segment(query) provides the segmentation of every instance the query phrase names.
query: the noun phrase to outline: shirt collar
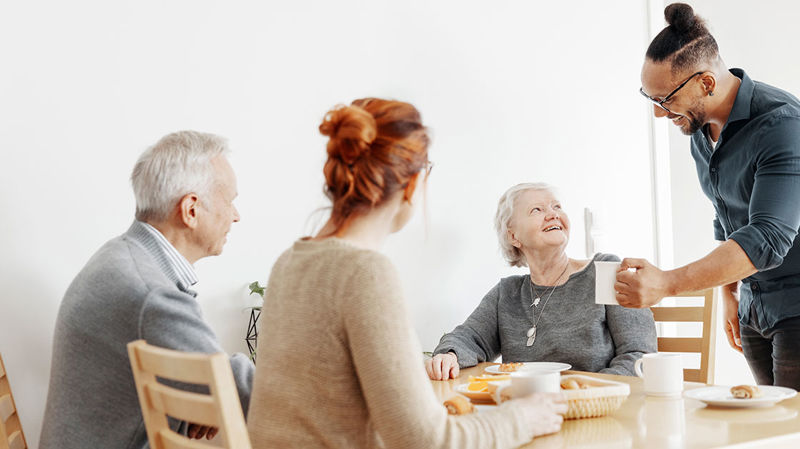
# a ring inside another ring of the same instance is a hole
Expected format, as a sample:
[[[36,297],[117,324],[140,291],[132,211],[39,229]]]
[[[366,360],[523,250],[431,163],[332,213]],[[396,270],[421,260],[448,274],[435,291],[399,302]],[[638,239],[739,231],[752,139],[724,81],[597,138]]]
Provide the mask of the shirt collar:
[[[128,233],[141,243],[145,248],[153,257],[166,276],[175,283],[181,290],[194,294],[189,288],[198,282],[197,277],[193,267],[183,255],[155,228],[147,223],[136,220],[129,229]]]
[[[749,119],[755,84],[751,78],[741,69],[737,68],[733,68],[729,70],[733,75],[741,79],[741,83],[738,89],[737,95],[726,124],[736,121]]]

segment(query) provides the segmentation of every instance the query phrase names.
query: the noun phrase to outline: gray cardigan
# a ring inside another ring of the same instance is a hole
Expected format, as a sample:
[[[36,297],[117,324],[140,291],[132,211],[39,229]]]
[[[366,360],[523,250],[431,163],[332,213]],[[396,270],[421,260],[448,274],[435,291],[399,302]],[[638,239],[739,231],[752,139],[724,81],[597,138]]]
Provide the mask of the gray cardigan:
[[[223,351],[214,333],[203,319],[194,293],[186,286],[177,284],[164,261],[164,255],[136,221],[126,233],[108,242],[91,258],[69,287],[61,304],[56,322],[50,382],[40,444],[41,449],[125,448],[130,449],[146,447],[147,439],[127,352],[127,343],[141,338],[156,346],[185,351],[211,353]],[[254,366],[244,354],[237,354],[230,359],[243,410],[247,410],[254,371]]]
[[[503,279],[488,292],[472,314],[452,332],[443,336],[433,354],[455,352],[461,367],[473,366],[479,362],[492,361],[500,354],[508,362],[544,361],[569,363],[576,370],[625,375],[634,375],[633,365],[642,354],[657,351],[655,324],[650,309],[630,309],[615,305],[599,305],[594,303],[595,273],[594,263],[589,263],[584,269],[571,275],[566,283],[555,288],[538,323],[536,340],[531,348],[526,346],[526,332],[533,325],[529,275],[511,276]],[[591,261],[618,261],[616,256],[597,253]],[[551,290],[547,288],[535,310],[537,319]]]

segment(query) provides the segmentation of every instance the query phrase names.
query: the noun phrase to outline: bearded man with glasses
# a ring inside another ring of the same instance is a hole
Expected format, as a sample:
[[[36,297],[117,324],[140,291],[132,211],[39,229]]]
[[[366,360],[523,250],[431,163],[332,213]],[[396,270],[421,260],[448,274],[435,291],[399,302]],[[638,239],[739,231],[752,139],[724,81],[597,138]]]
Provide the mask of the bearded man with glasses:
[[[630,307],[650,307],[666,296],[722,285],[724,325],[730,346],[743,352],[758,384],[800,387],[800,213],[800,101],[788,92],[753,80],[741,69],[728,69],[720,57],[716,41],[689,5],[678,3],[666,6],[665,16],[669,25],[656,36],[648,48],[642,74],[641,94],[654,103],[654,116],[669,118],[685,134],[691,136],[691,149],[702,189],[715,206],[714,234],[720,245],[705,257],[677,269],[664,272],[642,259],[623,259],[615,288],[620,304]]]

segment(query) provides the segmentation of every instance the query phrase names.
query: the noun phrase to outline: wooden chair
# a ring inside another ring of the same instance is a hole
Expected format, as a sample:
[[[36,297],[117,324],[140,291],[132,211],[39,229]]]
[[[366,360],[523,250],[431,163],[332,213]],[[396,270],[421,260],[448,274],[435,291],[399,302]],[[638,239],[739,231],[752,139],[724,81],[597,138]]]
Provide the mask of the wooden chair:
[[[8,380],[1,355],[0,358],[0,449],[27,449],[27,445]]]
[[[148,345],[143,339],[128,343],[128,351],[142,412],[151,449],[205,449],[210,447],[199,440],[193,440],[178,434],[169,428],[167,416],[185,421],[219,428],[217,439],[221,440],[222,448],[252,449],[238,395],[227,355],[223,353],[211,354],[187,353]],[[193,393],[167,386],[157,381],[156,376],[165,379],[208,386],[210,394]]]
[[[713,384],[714,366],[715,340],[716,336],[714,321],[716,314],[716,305],[714,289],[707,289],[702,291],[685,293],[674,296],[674,298],[686,298],[691,297],[703,299],[703,306],[687,307],[651,307],[656,322],[702,322],[702,336],[689,338],[683,337],[658,337],[658,352],[700,353],[700,369],[684,369],[684,380],[709,384]]]

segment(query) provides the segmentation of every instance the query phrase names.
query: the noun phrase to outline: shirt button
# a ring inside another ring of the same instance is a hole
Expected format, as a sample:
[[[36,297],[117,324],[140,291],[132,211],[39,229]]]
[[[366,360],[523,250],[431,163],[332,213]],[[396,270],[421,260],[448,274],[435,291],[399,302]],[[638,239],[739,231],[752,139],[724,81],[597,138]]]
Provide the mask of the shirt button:
[[[757,284],[753,284],[752,286],[751,284],[751,288],[753,291],[757,291],[758,290],[758,286]]]
[[[712,173],[716,173],[716,168],[714,167],[712,167],[711,170]]]

